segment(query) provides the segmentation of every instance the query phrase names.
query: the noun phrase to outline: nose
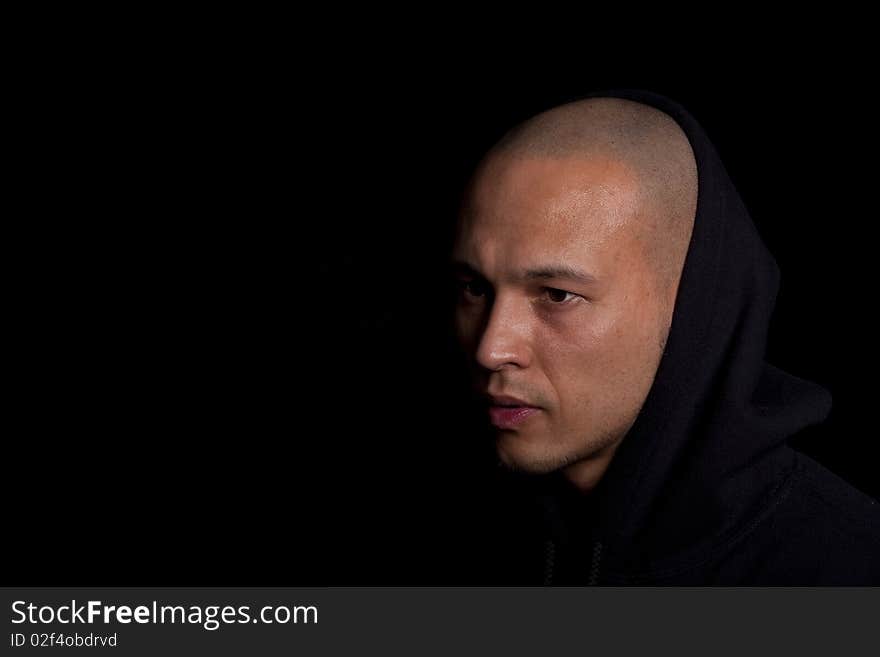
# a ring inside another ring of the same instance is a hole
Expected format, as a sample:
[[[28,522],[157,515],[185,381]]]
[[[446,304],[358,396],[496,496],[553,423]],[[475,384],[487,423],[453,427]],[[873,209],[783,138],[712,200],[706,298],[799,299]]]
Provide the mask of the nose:
[[[530,341],[530,329],[527,309],[521,307],[517,300],[513,298],[504,299],[499,295],[492,306],[476,351],[475,357],[480,366],[491,371],[497,371],[506,366],[525,368],[529,366],[532,356]]]

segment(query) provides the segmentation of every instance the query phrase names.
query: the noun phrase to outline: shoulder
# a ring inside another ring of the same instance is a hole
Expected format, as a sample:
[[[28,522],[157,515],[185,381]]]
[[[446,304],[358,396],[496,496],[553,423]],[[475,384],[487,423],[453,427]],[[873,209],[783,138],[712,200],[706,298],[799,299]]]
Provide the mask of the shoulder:
[[[793,487],[797,493],[806,497],[804,503],[813,506],[820,506],[830,512],[835,526],[850,533],[864,536],[868,540],[880,541],[880,502],[862,492],[824,466],[801,452],[795,452],[796,467],[794,472]]]
[[[769,520],[769,531],[778,541],[777,546],[780,552],[812,571],[814,583],[822,585],[880,584],[880,503],[857,489],[830,470],[801,452],[795,452],[795,466],[784,498]]]

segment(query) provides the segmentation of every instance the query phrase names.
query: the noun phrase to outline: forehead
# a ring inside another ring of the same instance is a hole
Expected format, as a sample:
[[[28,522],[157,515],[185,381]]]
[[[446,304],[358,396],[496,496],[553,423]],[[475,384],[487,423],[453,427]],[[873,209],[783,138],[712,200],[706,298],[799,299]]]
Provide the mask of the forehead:
[[[605,246],[617,239],[636,210],[636,186],[634,173],[621,162],[606,156],[556,158],[510,156],[500,155],[485,162],[477,172],[462,216],[457,250],[462,257],[480,257],[475,251],[502,249],[508,257],[512,252],[520,252],[527,257],[529,252],[546,251],[558,256],[576,256],[580,253]]]

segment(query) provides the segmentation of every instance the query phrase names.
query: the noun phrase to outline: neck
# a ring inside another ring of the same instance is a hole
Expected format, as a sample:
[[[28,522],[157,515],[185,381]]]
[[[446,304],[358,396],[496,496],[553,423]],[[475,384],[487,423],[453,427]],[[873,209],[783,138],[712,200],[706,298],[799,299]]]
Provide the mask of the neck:
[[[562,472],[568,481],[584,494],[593,490],[599,482],[607,469],[615,452],[621,441],[619,440],[610,444],[593,454],[564,468]]]

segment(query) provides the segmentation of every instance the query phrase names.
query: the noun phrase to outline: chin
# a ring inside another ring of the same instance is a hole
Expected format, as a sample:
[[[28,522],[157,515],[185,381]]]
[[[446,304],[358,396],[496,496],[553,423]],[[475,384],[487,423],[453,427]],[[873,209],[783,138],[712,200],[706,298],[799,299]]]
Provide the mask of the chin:
[[[547,474],[564,467],[574,460],[573,455],[565,454],[555,454],[545,448],[537,447],[522,440],[518,435],[501,432],[496,439],[496,452],[502,464],[510,470],[531,474]]]

